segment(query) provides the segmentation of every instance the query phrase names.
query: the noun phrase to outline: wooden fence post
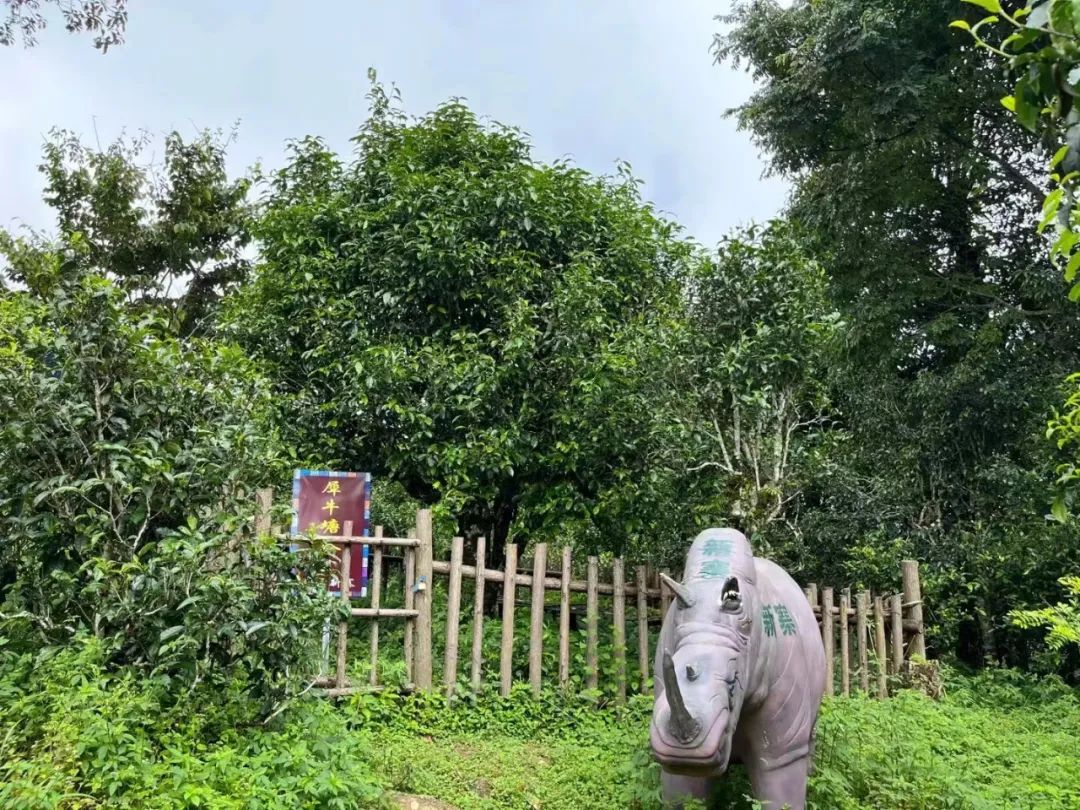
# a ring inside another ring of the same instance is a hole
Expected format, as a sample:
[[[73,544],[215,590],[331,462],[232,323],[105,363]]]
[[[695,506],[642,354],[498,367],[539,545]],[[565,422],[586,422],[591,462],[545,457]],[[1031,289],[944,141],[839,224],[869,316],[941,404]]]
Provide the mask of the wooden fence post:
[[[404,606],[406,610],[413,610],[415,606],[416,562],[416,549],[412,547],[406,547],[404,551]],[[409,617],[406,621],[403,644],[403,654],[406,671],[406,681],[414,685],[414,662],[416,619]],[[417,532],[415,528],[409,531],[409,538],[417,538]]]
[[[587,634],[586,649],[587,689],[592,690],[598,689],[598,558],[590,555],[587,566]]]
[[[473,631],[472,640],[471,663],[471,684],[474,692],[479,690],[482,680],[483,638],[484,604],[486,553],[486,540],[483,536],[476,539],[476,567],[474,591]]]
[[[565,688],[569,682],[570,654],[569,656],[570,624],[571,592],[570,588],[572,576],[572,551],[570,546],[564,546],[562,553],[562,562],[560,588],[559,670],[558,679],[560,687]]]
[[[638,642],[639,689],[642,694],[646,694],[648,690],[649,660],[647,589],[648,587],[648,578],[645,566],[638,566],[636,570],[637,576],[636,580],[637,588],[636,600],[637,612]]]
[[[914,560],[903,560],[902,565],[902,581],[904,606],[908,615],[913,620],[915,627],[909,648],[910,656],[919,656],[925,660],[926,654],[925,632],[923,620],[923,609],[921,593],[921,585],[919,577],[918,562]]]
[[[841,590],[840,601],[839,623],[840,631],[841,688],[841,694],[846,697],[850,695],[850,641],[848,612],[850,608],[850,588],[845,588]]]
[[[423,585],[423,589],[416,592],[416,608],[418,612],[416,619],[416,626],[414,676],[416,687],[421,690],[431,690],[433,673],[432,658],[432,621],[433,579],[433,534],[431,509],[420,509],[417,514],[417,533],[419,541],[417,552],[416,572],[418,583]]]
[[[612,574],[613,582],[613,650],[616,678],[617,696],[618,702],[626,702],[626,648],[625,625],[625,582],[623,560],[617,557],[613,562]]]
[[[351,543],[346,542],[340,547],[339,558],[339,570],[338,574],[340,597],[347,611],[351,606]],[[335,682],[336,687],[340,689],[346,687],[347,646],[348,620],[339,621],[338,632]],[[344,537],[350,537],[352,533],[352,521],[346,521],[344,525]]]
[[[883,600],[881,596],[873,597],[875,629],[875,653],[877,676],[877,697],[883,699],[888,696],[887,677],[888,653],[886,645],[885,621]]]
[[[533,572],[530,625],[529,660],[529,679],[534,697],[539,697],[542,684],[542,657],[546,567],[547,559],[547,543],[538,543],[534,549]]]
[[[817,606],[819,607],[818,588],[817,583],[810,582],[805,590],[809,601],[812,607]]]
[[[897,675],[901,674],[903,670],[904,659],[902,613],[902,594],[896,593],[890,597],[891,628],[893,661],[893,673]]]
[[[514,626],[514,611],[516,595],[516,576],[518,549],[516,544],[512,542],[506,544],[505,559],[505,567],[503,575],[503,595],[502,632],[500,656],[500,693],[504,698],[510,694],[512,675],[512,659]]]
[[[660,596],[660,602],[661,622],[666,618],[670,604],[672,600],[672,595],[664,582],[662,577],[659,584]],[[660,573],[666,576],[670,576],[670,569],[662,569]]]
[[[856,620],[857,645],[859,661],[859,678],[861,691],[865,694],[869,694],[869,676],[867,646],[867,614],[870,599],[869,592],[864,590],[857,595]]]
[[[371,592],[371,608],[377,611],[381,603],[382,569],[382,546],[377,544],[372,547]],[[370,662],[369,685],[376,686],[378,682],[379,621],[377,617],[371,619],[370,642]],[[374,537],[380,540],[383,536],[383,526],[375,526],[374,531]]]
[[[821,632],[825,654],[826,676],[826,695],[832,696],[835,692],[834,673],[835,669],[833,620],[832,609],[834,601],[832,587],[821,587]],[[811,585],[816,591],[816,585]]]
[[[456,685],[457,679],[460,622],[460,610],[462,575],[463,537],[454,537],[452,541],[448,591],[447,618],[447,635],[445,648],[443,681],[448,693],[452,693]]]

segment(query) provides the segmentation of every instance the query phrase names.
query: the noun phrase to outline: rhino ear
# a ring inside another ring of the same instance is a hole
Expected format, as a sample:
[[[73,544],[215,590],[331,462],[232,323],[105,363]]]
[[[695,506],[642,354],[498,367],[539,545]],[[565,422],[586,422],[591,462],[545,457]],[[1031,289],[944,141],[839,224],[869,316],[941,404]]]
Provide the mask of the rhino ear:
[[[739,580],[735,577],[730,577],[726,580],[721,593],[721,608],[726,611],[732,612],[736,612],[740,610],[742,606],[742,595],[740,589]]]

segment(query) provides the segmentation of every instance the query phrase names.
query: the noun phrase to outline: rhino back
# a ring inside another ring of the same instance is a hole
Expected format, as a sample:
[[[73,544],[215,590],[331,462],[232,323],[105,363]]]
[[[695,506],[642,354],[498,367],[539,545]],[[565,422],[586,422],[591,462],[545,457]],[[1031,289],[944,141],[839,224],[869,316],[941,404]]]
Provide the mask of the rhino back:
[[[743,741],[767,740],[767,750],[757,750],[756,755],[767,760],[779,760],[787,753],[802,749],[808,744],[824,692],[825,662],[824,651],[816,619],[809,603],[798,584],[779,566],[768,560],[756,557],[759,634],[759,643],[747,702],[741,724]]]

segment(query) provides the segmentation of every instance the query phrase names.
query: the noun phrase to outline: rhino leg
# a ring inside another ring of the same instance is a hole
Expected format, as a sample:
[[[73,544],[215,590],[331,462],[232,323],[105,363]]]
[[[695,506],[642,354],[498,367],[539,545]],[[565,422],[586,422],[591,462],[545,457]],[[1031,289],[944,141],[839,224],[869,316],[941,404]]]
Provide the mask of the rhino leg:
[[[665,808],[673,808],[677,810],[683,807],[686,800],[691,798],[704,802],[708,799],[712,787],[711,780],[704,778],[675,775],[662,770],[661,777],[662,798]]]
[[[780,810],[785,807],[794,810],[804,810],[806,797],[807,783],[811,761],[809,757],[804,755],[780,766],[768,767],[762,764],[750,765],[747,768],[754,796],[762,804],[763,810]]]

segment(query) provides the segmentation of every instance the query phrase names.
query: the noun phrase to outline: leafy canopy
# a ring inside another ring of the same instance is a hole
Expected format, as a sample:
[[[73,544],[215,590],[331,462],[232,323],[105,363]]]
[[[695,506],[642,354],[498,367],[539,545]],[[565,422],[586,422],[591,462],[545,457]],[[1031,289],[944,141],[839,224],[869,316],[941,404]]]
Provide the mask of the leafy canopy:
[[[461,507],[462,531],[487,533],[500,546],[526,503],[530,530],[574,518],[593,528],[611,519],[632,532],[644,511],[617,488],[647,471],[650,437],[665,395],[658,382],[667,336],[680,309],[681,283],[699,260],[698,251],[644,203],[628,170],[614,178],[594,177],[565,163],[537,164],[519,131],[481,122],[457,100],[411,123],[376,85],[371,116],[356,138],[356,158],[345,162],[314,137],[297,142],[289,165],[273,177],[257,232],[263,258],[255,277],[230,303],[227,330],[267,369],[283,402],[292,438],[310,457],[390,475],[425,502],[448,498]]]

